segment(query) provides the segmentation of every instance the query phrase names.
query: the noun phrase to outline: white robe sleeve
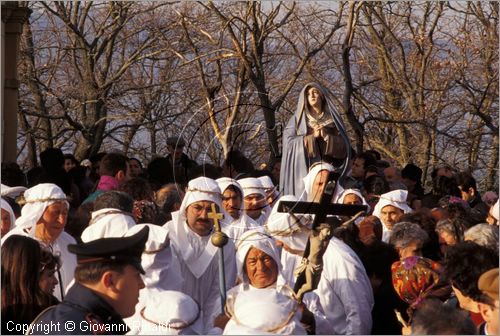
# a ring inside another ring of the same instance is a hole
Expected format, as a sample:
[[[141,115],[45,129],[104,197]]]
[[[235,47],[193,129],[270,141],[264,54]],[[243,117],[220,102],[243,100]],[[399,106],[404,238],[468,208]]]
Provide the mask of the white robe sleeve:
[[[332,334],[332,327],[325,314],[320,302],[318,295],[314,292],[309,292],[304,295],[303,301],[309,311],[314,314],[315,322],[315,333],[318,335],[327,335]]]
[[[328,320],[333,328],[330,334],[371,334],[372,320],[371,311],[374,303],[371,285],[364,268],[360,260],[350,248],[342,242],[333,237],[324,256],[324,267],[321,278],[316,291],[319,297]]]

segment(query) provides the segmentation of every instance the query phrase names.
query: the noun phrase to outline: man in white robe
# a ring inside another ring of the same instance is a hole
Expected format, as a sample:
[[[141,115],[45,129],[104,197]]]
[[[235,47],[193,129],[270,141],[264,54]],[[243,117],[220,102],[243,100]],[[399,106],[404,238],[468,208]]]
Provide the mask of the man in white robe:
[[[16,221],[16,226],[3,237],[1,241],[2,244],[10,235],[19,235],[28,236],[35,239],[54,254],[60,256],[62,264],[57,276],[59,284],[58,284],[54,294],[59,300],[62,300],[65,292],[65,288],[70,284],[74,277],[74,273],[77,263],[76,256],[68,251],[67,246],[70,244],[76,244],[75,238],[62,230],[67,220],[67,213],[69,206],[66,195],[57,185],[49,183],[42,183],[24,191],[24,196],[25,204],[21,210],[21,215]],[[47,209],[55,206],[62,206],[66,211],[58,216],[56,223],[46,223],[42,219]],[[53,236],[50,241],[45,239],[39,232],[48,230],[52,232],[57,231],[57,236]],[[50,228],[45,226],[50,224]]]
[[[179,291],[181,290],[183,281],[180,270],[179,260],[174,257],[167,230],[163,227],[152,224],[139,224],[132,227],[124,236],[131,236],[142,230],[145,226],[149,226],[149,235],[143,252],[141,258],[141,265],[145,272],[143,279],[145,286],[139,293],[139,301],[136,306],[135,314],[131,317],[124,319],[128,326],[132,329],[131,333],[136,334],[141,331],[137,329],[140,325],[141,317],[141,312],[143,308],[149,305],[149,310],[155,302],[158,296],[162,296],[165,291],[182,294]],[[143,329],[142,334],[146,333]],[[173,305],[173,302],[168,303]]]
[[[121,237],[125,235],[127,231],[136,225],[135,219],[133,218],[132,214],[125,212],[119,209],[111,208],[105,208],[92,212],[89,225],[82,233],[81,238],[83,242],[87,242],[102,238]]]
[[[235,242],[238,241],[243,233],[251,229],[259,227],[259,226],[256,222],[243,212],[242,206],[243,198],[243,191],[240,185],[235,179],[224,177],[216,180],[222,192],[223,199],[222,204],[224,209],[233,219],[230,226],[227,228],[226,235]]]
[[[380,199],[374,208],[373,215],[379,218],[382,223],[383,232],[382,235],[382,241],[388,244],[392,233],[392,229],[399,220],[403,214],[414,211],[408,205],[406,201],[407,199],[408,191],[399,189],[381,195]]]
[[[304,184],[304,191],[299,199],[306,201],[319,203],[322,194],[326,186],[329,173],[335,171],[335,168],[331,164],[323,162],[319,162],[312,165],[309,170],[308,174],[303,178]],[[338,199],[344,190],[340,184],[337,184],[332,200],[332,203],[338,203]]]
[[[252,178],[244,178],[237,181],[241,186],[243,191],[244,203],[244,210],[247,215],[251,218],[260,226],[264,225],[270,213],[270,208],[267,203],[265,189],[260,180],[257,178],[250,177]]]
[[[315,291],[319,297],[323,308],[332,328],[331,334],[371,334],[372,320],[371,311],[374,304],[374,299],[371,284],[364,267],[362,263],[354,251],[347,245],[337,238],[332,237],[323,257],[323,269],[318,287]]]
[[[181,291],[191,297],[199,304],[203,323],[203,332],[206,332],[212,328],[215,317],[221,313],[220,309],[219,272],[217,247],[212,244],[210,239],[214,229],[214,221],[208,216],[211,211],[211,205],[215,204],[217,211],[224,214],[225,219],[220,222],[224,232],[231,222],[227,220],[229,215],[222,210],[220,189],[214,180],[204,177],[200,177],[190,181],[184,198],[179,211],[172,213],[172,219],[164,226],[169,232],[174,254],[178,259],[181,269],[181,274],[184,280]],[[230,238],[224,248],[224,257],[226,288],[231,288],[235,282],[236,272],[234,244]]]

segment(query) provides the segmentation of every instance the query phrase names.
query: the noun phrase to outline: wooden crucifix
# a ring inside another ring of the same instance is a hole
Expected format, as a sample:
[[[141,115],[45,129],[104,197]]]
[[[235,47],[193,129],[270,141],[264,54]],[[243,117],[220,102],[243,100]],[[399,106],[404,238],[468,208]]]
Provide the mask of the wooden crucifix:
[[[216,208],[216,204],[212,202],[211,207],[211,211],[207,215],[208,218],[213,220],[214,222],[215,231],[211,237],[211,241],[214,246],[218,247],[219,283],[220,296],[222,313],[224,313],[224,308],[226,300],[225,275],[224,264],[224,254],[223,247],[228,243],[228,238],[226,234],[222,230],[219,221],[220,220],[224,219],[224,215],[222,213],[218,213]]]
[[[310,236],[309,236],[301,264],[296,271],[297,279],[294,287],[294,291],[298,300],[301,301],[304,294],[317,288],[321,275],[323,263],[322,257],[325,252],[334,229],[333,225],[328,223],[327,216],[331,215],[346,216],[353,216],[367,210],[367,206],[359,205],[331,204],[333,197],[340,175],[338,172],[329,172],[328,179],[325,188],[321,196],[319,203],[313,202],[304,202],[282,201],[278,204],[278,211],[283,212],[303,214],[311,214],[315,215]]]

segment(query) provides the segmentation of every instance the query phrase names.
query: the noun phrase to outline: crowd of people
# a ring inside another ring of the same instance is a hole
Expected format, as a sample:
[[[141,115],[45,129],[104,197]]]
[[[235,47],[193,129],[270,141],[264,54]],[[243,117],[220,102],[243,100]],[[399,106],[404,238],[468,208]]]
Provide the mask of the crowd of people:
[[[387,162],[374,149],[356,154],[343,137],[342,123],[329,101],[327,91],[313,83],[303,89],[297,110],[287,126],[283,158],[264,169],[257,169],[240,151],[231,151],[222,166],[195,163],[183,152],[184,140],[178,137],[168,139],[169,156],[153,158],[145,168],[140,160],[115,152],[103,153],[82,161],[53,147],[40,153],[41,166],[24,172],[14,163],[2,163],[1,196],[2,334],[258,334],[498,334],[499,201],[495,191],[480,193],[473,175],[442,165],[431,171],[432,187],[427,193],[422,185],[422,170],[411,162],[401,169]],[[320,202],[331,172],[341,172],[331,203],[365,205],[367,210],[357,218],[329,214],[324,253],[312,271],[319,281],[298,301],[294,288],[312,232],[313,214],[278,211],[279,202]]]

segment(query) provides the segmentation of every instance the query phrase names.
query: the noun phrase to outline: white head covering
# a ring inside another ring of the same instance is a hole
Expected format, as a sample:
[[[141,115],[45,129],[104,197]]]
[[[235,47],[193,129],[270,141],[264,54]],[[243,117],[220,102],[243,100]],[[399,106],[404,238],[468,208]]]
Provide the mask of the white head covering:
[[[272,239],[260,229],[254,229],[245,232],[240,238],[240,239],[236,244],[236,264],[238,277],[246,284],[249,284],[249,280],[247,276],[244,272],[245,260],[249,250],[253,247],[262,251],[274,259],[278,268],[277,286],[285,283],[285,282],[282,276],[282,269],[280,256],[276,246],[274,240]]]
[[[161,335],[194,334],[199,333],[203,330],[202,319],[199,318],[200,314],[200,309],[197,303],[189,296],[183,293],[176,291],[160,291],[155,295],[150,297],[145,306],[139,312],[141,328],[139,334],[144,335]]]
[[[2,198],[1,199],[1,208],[8,212],[10,217],[10,225],[9,229],[10,231],[15,224],[16,220],[16,219],[12,208],[8,202]]]
[[[242,198],[243,196],[243,190],[241,186],[238,182],[237,180],[227,177],[223,177],[216,180],[216,181],[220,189],[221,193],[225,193],[223,192],[231,185],[232,185],[237,188],[241,192]]]
[[[266,175],[265,175],[258,178],[261,182],[262,186],[267,190],[268,189],[274,189],[275,187],[275,186],[272,181],[270,177]]]
[[[306,199],[311,202],[313,197],[312,192],[312,188],[316,177],[320,171],[326,170],[330,172],[336,171],[335,169],[331,164],[323,162],[319,162],[319,163],[312,165],[307,175],[303,179],[305,188],[304,191],[305,195],[301,195],[301,199]],[[333,197],[332,202],[334,203],[338,203],[337,200],[339,196],[343,191],[343,187],[339,184],[337,184]]]
[[[338,203],[343,204],[343,203],[345,196],[346,196],[350,194],[354,194],[360,198],[362,202],[362,204],[367,206],[368,208],[366,212],[367,213],[371,212],[370,211],[370,207],[363,196],[359,190],[355,189],[345,189],[341,194],[337,201]]]
[[[228,226],[232,217],[224,211],[221,205],[221,194],[219,186],[215,180],[205,177],[199,177],[189,181],[185,196],[181,205],[179,211],[172,213],[173,221],[171,228],[173,237],[176,236],[173,241],[176,245],[176,249],[195,277],[199,278],[205,271],[216,252],[217,248],[210,242],[207,243],[202,254],[198,256],[195,255],[195,251],[191,245],[188,236],[188,230],[190,230],[187,224],[186,210],[190,204],[201,201],[208,201],[213,202],[219,207],[219,211],[224,215],[224,219],[220,221],[221,227]],[[191,231],[195,235],[197,234]]]
[[[406,202],[408,193],[409,192],[405,190],[400,189],[394,190],[387,193],[380,195],[380,199],[374,208],[373,215],[380,219],[381,211],[384,207],[390,205],[400,209],[405,213],[409,213],[409,212],[413,211]]]
[[[180,266],[177,259],[173,257],[167,230],[160,226],[152,224],[138,224],[133,226],[126,232],[125,236],[130,236],[137,233],[147,225],[149,228],[149,234],[146,242],[144,251],[141,256],[141,264],[145,272],[143,278],[146,288],[153,287],[157,289],[164,290],[181,289],[183,280],[180,270]]]
[[[10,197],[14,198],[18,196],[24,192],[27,188],[22,186],[10,187],[6,185],[2,184],[1,184],[0,188],[1,188],[0,192],[2,197]]]
[[[278,212],[278,206],[280,201],[298,201],[297,197],[293,195],[284,195],[276,203],[265,225],[266,232],[271,236],[283,242],[293,249],[297,250],[304,251],[306,246],[309,234],[307,228],[310,228],[312,221],[312,217],[299,214],[292,215],[284,212]]]
[[[101,238],[120,237],[124,236],[125,233],[136,224],[135,220],[132,215],[118,209],[110,208],[105,208],[92,212],[89,226],[82,232],[81,238],[83,242],[87,242]]]
[[[257,178],[245,178],[238,180],[238,181],[241,186],[243,190],[243,197],[250,196],[248,195],[255,194],[259,194],[263,196],[264,197],[266,197],[265,190],[264,186],[263,186],[261,181]]]
[[[498,222],[499,218],[499,200],[497,200],[495,204],[492,206],[491,211],[491,216],[495,218]]]
[[[303,335],[307,333],[300,322],[300,314],[298,308],[298,302],[291,297],[291,289],[288,296],[282,291],[278,291],[274,288],[267,288],[257,290],[241,291],[235,297],[228,300],[227,309],[232,316],[224,331],[225,335],[235,334],[234,330],[231,329],[235,326],[241,326],[258,331],[257,334],[262,332],[278,334],[299,334]]]
[[[16,227],[25,228],[31,227],[30,234],[33,237],[35,230],[35,225],[42,216],[46,208],[55,202],[62,201],[69,207],[66,196],[62,189],[56,185],[51,183],[43,183],[26,190],[24,193],[25,204],[21,210],[21,216],[16,221]]]

